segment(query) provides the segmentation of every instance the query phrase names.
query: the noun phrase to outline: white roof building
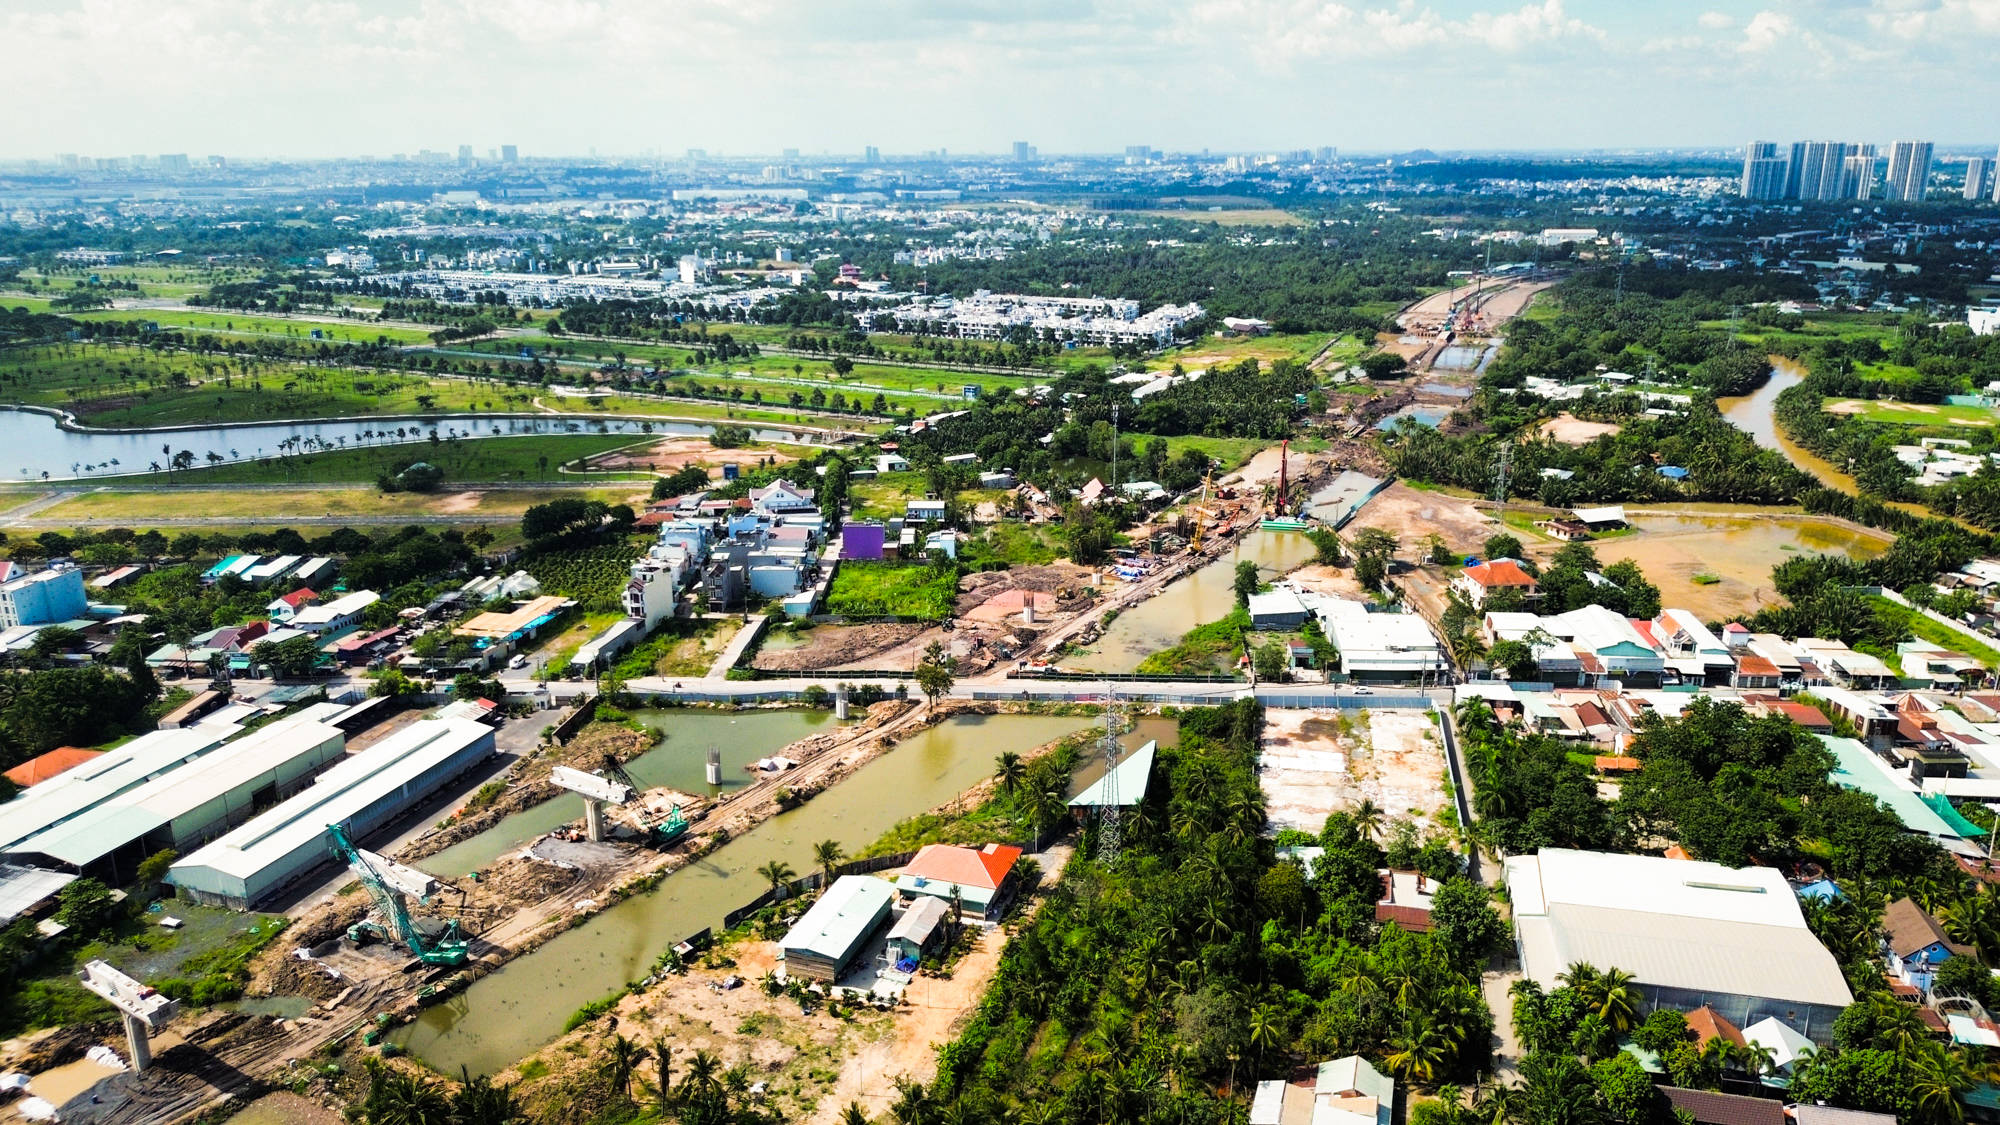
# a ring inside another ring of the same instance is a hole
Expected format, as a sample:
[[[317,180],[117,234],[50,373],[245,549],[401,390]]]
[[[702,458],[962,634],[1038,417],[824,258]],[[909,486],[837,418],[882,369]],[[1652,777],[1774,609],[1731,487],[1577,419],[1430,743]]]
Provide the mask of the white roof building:
[[[10,851],[21,841],[67,821],[112,798],[180,768],[210,752],[242,728],[223,724],[200,724],[195,727],[153,731],[25,791],[0,806],[0,851]]]
[[[1818,1043],[1830,1038],[1833,1020],[1853,998],[1838,964],[1807,928],[1797,898],[1781,872],[1773,868],[1736,869],[1708,862],[1544,848],[1538,854],[1513,856],[1505,860],[1505,878],[1515,912],[1517,939],[1525,976],[1552,990],[1569,965],[1583,961],[1601,970],[1615,967],[1633,974],[1648,1007],[1691,1009],[1707,1003],[1740,1027],[1772,1015]]]
[[[309,787],[174,864],[167,880],[202,901],[246,909],[282,886],[332,858],[326,838],[327,826],[340,823],[356,841],[392,820],[492,752],[494,731],[475,720],[417,720],[320,774]]]
[[[1339,651],[1342,673],[1357,679],[1414,679],[1444,671],[1450,665],[1442,645],[1421,615],[1370,612],[1366,604],[1345,599],[1316,597],[1310,607]]]

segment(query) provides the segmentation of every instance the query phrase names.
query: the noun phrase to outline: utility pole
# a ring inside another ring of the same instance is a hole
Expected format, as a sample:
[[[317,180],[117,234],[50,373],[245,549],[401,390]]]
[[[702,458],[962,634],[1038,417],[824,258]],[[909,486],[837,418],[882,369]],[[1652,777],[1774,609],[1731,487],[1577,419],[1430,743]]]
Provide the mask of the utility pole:
[[[1119,443],[1118,429],[1119,419],[1119,406],[1115,403],[1112,407],[1111,477],[1110,486],[1115,495],[1118,486],[1117,477],[1117,459]]]
[[[1118,780],[1118,754],[1121,748],[1119,738],[1126,728],[1123,706],[1117,700],[1114,689],[1107,683],[1107,696],[1102,718],[1105,729],[1100,745],[1105,757],[1106,771],[1102,788],[1097,855],[1100,863],[1108,867],[1117,863],[1122,847],[1122,834],[1120,822],[1121,802]]]

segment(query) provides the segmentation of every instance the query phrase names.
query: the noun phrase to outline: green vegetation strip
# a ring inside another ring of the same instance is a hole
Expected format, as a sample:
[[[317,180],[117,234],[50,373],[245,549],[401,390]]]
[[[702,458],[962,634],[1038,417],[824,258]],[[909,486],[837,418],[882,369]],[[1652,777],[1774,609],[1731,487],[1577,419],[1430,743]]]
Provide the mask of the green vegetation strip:
[[[1878,596],[1870,596],[1866,599],[1879,615],[1889,622],[1906,628],[1918,638],[1964,654],[1980,661],[1990,669],[2000,668],[2000,651],[1969,634],[1941,623],[1910,608]]]

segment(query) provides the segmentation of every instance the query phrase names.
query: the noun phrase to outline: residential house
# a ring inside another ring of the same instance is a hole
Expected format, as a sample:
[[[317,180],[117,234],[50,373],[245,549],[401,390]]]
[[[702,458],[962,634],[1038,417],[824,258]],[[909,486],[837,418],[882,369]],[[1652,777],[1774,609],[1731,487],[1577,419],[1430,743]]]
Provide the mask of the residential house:
[[[946,934],[950,907],[942,900],[934,897],[922,896],[912,903],[896,920],[888,936],[889,952],[892,961],[919,960],[937,946]]]
[[[1684,680],[1715,686],[1731,683],[1738,670],[1728,645],[1715,635],[1689,610],[1668,607],[1652,621],[1652,635],[1661,645],[1665,654],[1680,670]]]
[[[1793,646],[1803,659],[1809,659],[1828,674],[1838,687],[1866,691],[1896,686],[1899,680],[1898,674],[1876,657],[1852,650],[1843,642],[1818,638],[1799,638]]]
[[[750,490],[751,505],[754,511],[774,515],[796,512],[813,512],[818,510],[814,501],[815,490],[802,488],[787,480],[780,479],[767,486]]]
[[[946,517],[947,502],[943,500],[911,499],[906,502],[905,519],[922,523],[935,522],[943,522]]]
[[[1890,903],[1883,916],[1884,950],[1888,957],[1890,968],[1896,979],[1927,992],[1939,968],[1952,956],[1976,957],[1976,950],[1949,940],[1940,923],[1907,896]]]
[[[1248,611],[1254,627],[1259,630],[1290,631],[1301,628],[1309,615],[1307,607],[1295,591],[1281,587],[1266,593],[1251,595],[1248,600]]]
[[[1538,581],[1524,569],[1519,561],[1511,559],[1499,559],[1466,567],[1453,579],[1452,586],[1461,592],[1475,608],[1482,607],[1489,596],[1502,589],[1517,590],[1526,597],[1539,596]]]
[[[991,843],[977,849],[932,843],[919,850],[895,880],[895,887],[906,900],[927,896],[948,901],[956,894],[963,910],[977,916],[996,917],[1012,887],[1014,865],[1022,855],[1022,848]]]
[[[1591,605],[1546,619],[1546,627],[1551,634],[1569,642],[1579,656],[1592,658],[1583,667],[1582,686],[1596,686],[1596,681],[1615,678],[1629,687],[1657,687],[1666,667],[1665,657],[1639,630],[1634,622],[1602,606]]]
[[[1734,670],[1729,679],[1729,686],[1749,690],[1763,689],[1768,690],[1780,688],[1782,683],[1781,671],[1776,664],[1761,656],[1748,652],[1736,656]]]
[[[1383,887],[1383,896],[1374,907],[1377,922],[1392,923],[1407,931],[1423,933],[1431,931],[1431,912],[1436,883],[1421,873],[1412,871],[1384,870],[1379,872]]]
[[[267,607],[267,611],[272,621],[281,624],[290,623],[301,610],[315,603],[318,599],[318,595],[313,589],[301,588],[273,600]]]
[[[1790,1125],[1783,1102],[1773,1099],[1661,1085],[1657,1090],[1668,1099],[1676,1115],[1683,1113],[1698,1125]]]

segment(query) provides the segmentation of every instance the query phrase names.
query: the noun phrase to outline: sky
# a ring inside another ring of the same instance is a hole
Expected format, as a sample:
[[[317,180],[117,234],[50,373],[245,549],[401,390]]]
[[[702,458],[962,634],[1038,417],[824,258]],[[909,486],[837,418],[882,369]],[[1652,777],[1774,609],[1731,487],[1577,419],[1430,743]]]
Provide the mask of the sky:
[[[1244,152],[1334,146],[1346,152],[1736,147],[1751,139],[1932,140],[1942,145],[1999,145],[2000,0],[1541,0],[1525,4],[1482,0],[264,0],[0,0],[0,100],[10,107],[0,159],[176,153],[247,158],[361,156],[517,144],[525,156],[679,154],[690,147],[730,153],[829,153],[998,152],[1023,139],[1045,154],[1115,152],[1139,143],[1171,151]]]

